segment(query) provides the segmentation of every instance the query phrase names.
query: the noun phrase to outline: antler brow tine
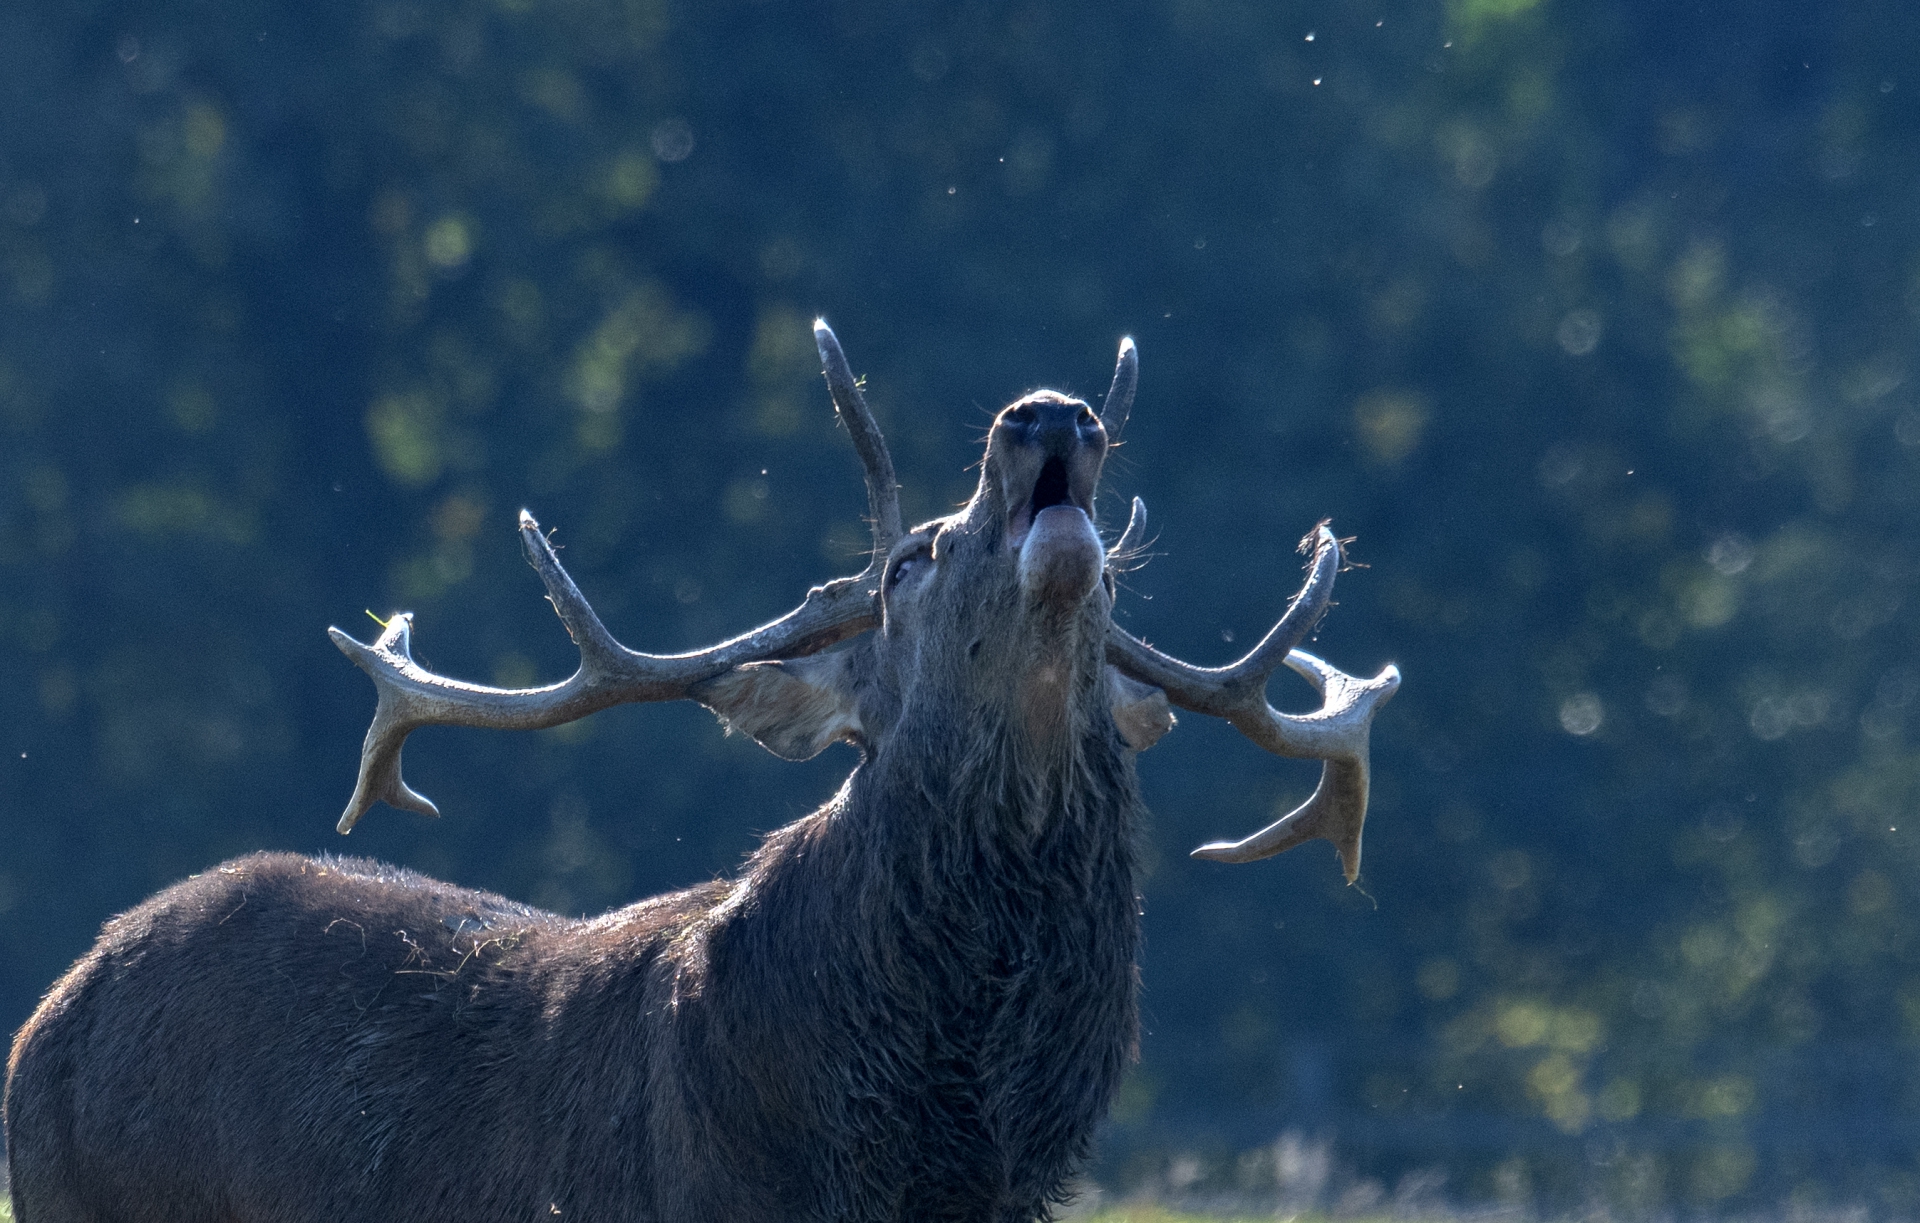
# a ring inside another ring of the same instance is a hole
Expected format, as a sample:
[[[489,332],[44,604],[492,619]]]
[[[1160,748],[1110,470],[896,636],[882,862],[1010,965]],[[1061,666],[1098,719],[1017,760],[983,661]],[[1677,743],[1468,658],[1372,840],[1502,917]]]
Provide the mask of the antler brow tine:
[[[1280,620],[1245,657],[1223,668],[1201,668],[1164,654],[1109,621],[1107,660],[1125,674],[1163,689],[1172,705],[1225,719],[1263,749],[1285,757],[1325,760],[1319,785],[1308,802],[1242,842],[1212,842],[1193,851],[1195,857],[1239,863],[1267,857],[1316,837],[1334,842],[1349,884],[1357,878],[1369,786],[1369,733],[1372,715],[1393,695],[1402,677],[1392,664],[1370,679],[1357,679],[1296,648],[1326,612],[1342,559],[1340,544],[1324,521],[1313,532],[1314,553],[1308,580]],[[1304,716],[1276,712],[1264,697],[1267,680],[1283,664],[1305,676],[1324,695],[1322,709]]]
[[[864,467],[876,549],[865,571],[812,588],[792,612],[749,632],[699,651],[670,655],[646,655],[623,646],[609,633],[566,571],[533,516],[523,508],[517,525],[525,554],[547,588],[549,599],[580,653],[580,665],[568,680],[538,688],[502,689],[446,678],[420,667],[411,656],[412,612],[395,613],[374,643],[362,643],[336,627],[327,630],[335,645],[375,681],[377,709],[364,741],[356,788],[336,827],[344,834],[378,801],[433,817],[438,808],[403,781],[400,756],[407,735],[421,726],[438,724],[510,729],[539,729],[571,721],[616,704],[672,700],[691,696],[696,685],[743,663],[796,657],[813,653],[878,625],[875,595],[888,552],[902,533],[897,486],[884,439],[865,404],[833,335],[821,321],[815,329],[829,386]]]

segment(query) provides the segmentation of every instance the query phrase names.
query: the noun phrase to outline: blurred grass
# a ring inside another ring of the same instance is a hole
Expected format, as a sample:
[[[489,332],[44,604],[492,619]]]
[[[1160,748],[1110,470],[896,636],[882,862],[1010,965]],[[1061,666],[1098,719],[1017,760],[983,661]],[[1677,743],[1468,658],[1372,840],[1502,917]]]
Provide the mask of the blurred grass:
[[[1152,1205],[1130,1205],[1105,1208],[1083,1218],[1083,1223],[1273,1223],[1277,1219],[1284,1219],[1289,1223],[1329,1223],[1335,1217],[1318,1213],[1287,1215],[1237,1213],[1219,1215],[1179,1211]],[[1405,1216],[1382,1213],[1374,1216],[1339,1216],[1341,1223],[1383,1223],[1390,1218],[1398,1223],[1440,1223],[1446,1216]]]
[[[1090,1215],[1073,1217],[1080,1223],[1272,1223],[1277,1218],[1285,1218],[1288,1223],[1331,1223],[1334,1216],[1317,1213],[1282,1216],[1244,1213],[1212,1214],[1179,1211],[1153,1205],[1129,1205],[1102,1209]],[[1382,1214],[1375,1216],[1339,1216],[1340,1223],[1436,1223],[1447,1220],[1447,1216],[1409,1216]],[[13,1223],[14,1215],[9,1197],[0,1196],[0,1223]]]

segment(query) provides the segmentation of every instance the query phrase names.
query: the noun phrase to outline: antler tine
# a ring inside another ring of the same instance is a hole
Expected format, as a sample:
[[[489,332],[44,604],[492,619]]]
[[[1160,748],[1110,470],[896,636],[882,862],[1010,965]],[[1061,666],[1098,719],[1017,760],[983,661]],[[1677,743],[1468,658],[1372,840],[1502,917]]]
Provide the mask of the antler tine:
[[[1369,787],[1369,735],[1371,718],[1400,685],[1400,672],[1391,664],[1369,680],[1352,677],[1296,647],[1324,614],[1341,561],[1340,545],[1324,522],[1309,539],[1316,545],[1310,576],[1284,616],[1246,657],[1223,668],[1200,668],[1164,654],[1110,623],[1107,646],[1108,661],[1127,676],[1161,687],[1172,705],[1225,719],[1264,750],[1289,758],[1317,758],[1325,761],[1319,785],[1307,803],[1242,842],[1212,842],[1193,851],[1193,856],[1223,862],[1243,862],[1268,857],[1315,837],[1334,842],[1349,884],[1357,878]],[[1265,699],[1266,680],[1284,663],[1307,678],[1324,697],[1321,710],[1303,716],[1278,713]]]
[[[1117,442],[1129,418],[1138,378],[1137,348],[1129,335],[1120,341],[1114,376],[1100,414],[1110,445]]]
[[[1316,545],[1309,578],[1284,615],[1252,650],[1239,660],[1221,668],[1200,668],[1166,655],[1115,626],[1109,638],[1109,660],[1134,677],[1163,688],[1173,703],[1193,711],[1225,717],[1263,691],[1267,680],[1285,661],[1288,653],[1308,635],[1330,605],[1334,579],[1342,562],[1340,546],[1324,522],[1309,539]],[[1144,531],[1144,504],[1140,504],[1137,519]]]
[[[1109,550],[1108,555],[1112,560],[1125,561],[1135,555],[1145,542],[1147,511],[1142,499],[1136,495],[1132,500],[1129,521],[1121,536]]]
[[[1269,707],[1245,720],[1230,718],[1234,725],[1265,749],[1280,755],[1319,757],[1324,760],[1320,780],[1308,801],[1267,827],[1238,842],[1211,842],[1190,852],[1193,857],[1235,864],[1262,859],[1316,838],[1332,841],[1340,857],[1346,880],[1352,884],[1359,874],[1363,831],[1370,790],[1369,733],[1372,716],[1391,698],[1402,677],[1391,663],[1370,680],[1349,676],[1309,653],[1293,649],[1286,664],[1312,682],[1325,698],[1321,711],[1300,717],[1276,713]]]
[[[822,317],[814,321],[814,333],[824,373],[839,418],[845,423],[865,471],[874,542],[873,566],[879,567],[904,533],[896,476],[887,447],[835,335]]]

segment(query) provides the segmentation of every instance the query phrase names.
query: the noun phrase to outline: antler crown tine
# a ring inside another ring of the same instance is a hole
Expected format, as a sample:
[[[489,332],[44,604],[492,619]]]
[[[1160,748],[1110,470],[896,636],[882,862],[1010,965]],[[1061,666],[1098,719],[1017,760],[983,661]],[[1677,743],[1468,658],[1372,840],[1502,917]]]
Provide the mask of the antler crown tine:
[[[816,318],[813,328],[824,375],[839,418],[846,426],[862,466],[867,489],[874,544],[873,566],[877,571],[904,533],[896,474],[883,437],[837,339],[824,318]]]
[[[1107,433],[1109,445],[1117,443],[1129,418],[1138,380],[1138,353],[1132,337],[1122,337],[1119,345],[1114,376],[1100,413],[1101,422]]]

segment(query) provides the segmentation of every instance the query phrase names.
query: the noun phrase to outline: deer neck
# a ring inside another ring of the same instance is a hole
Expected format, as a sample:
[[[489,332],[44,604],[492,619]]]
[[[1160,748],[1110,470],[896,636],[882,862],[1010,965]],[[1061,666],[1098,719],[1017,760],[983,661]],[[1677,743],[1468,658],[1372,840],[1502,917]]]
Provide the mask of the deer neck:
[[[1132,849],[1141,811],[1131,756],[1118,748],[1113,728],[1086,715],[1084,700],[1065,700],[1044,736],[1034,735],[1030,711],[1018,707],[1002,720],[934,750],[885,756],[867,762],[851,779],[833,831],[859,847],[851,900],[867,913],[889,913],[891,921],[864,925],[877,938],[937,944],[958,932],[981,955],[992,945],[1028,943],[1038,925],[1134,921]],[[1059,682],[1073,690],[1088,685],[1071,672]]]

